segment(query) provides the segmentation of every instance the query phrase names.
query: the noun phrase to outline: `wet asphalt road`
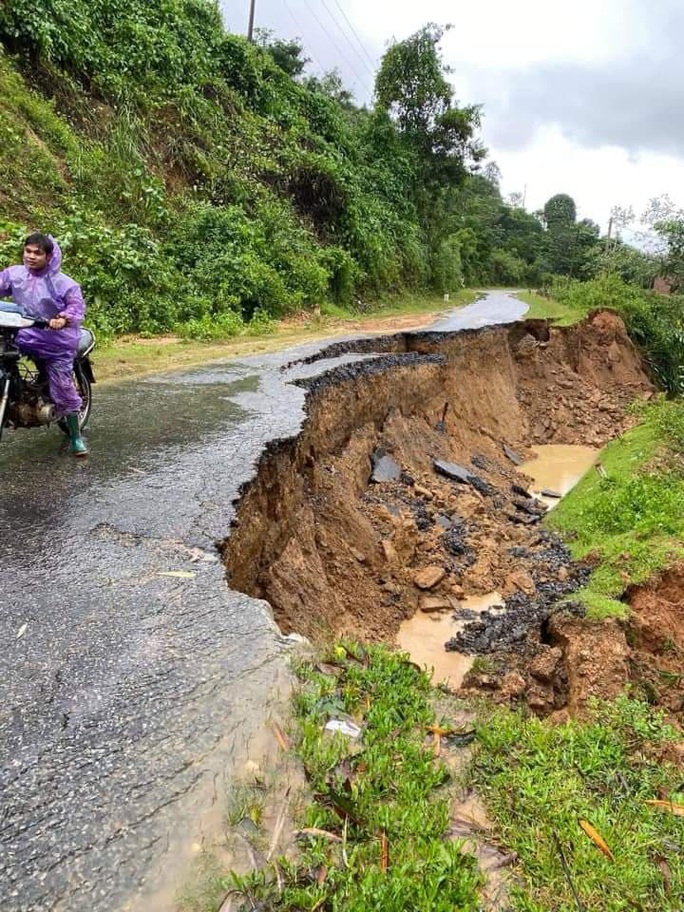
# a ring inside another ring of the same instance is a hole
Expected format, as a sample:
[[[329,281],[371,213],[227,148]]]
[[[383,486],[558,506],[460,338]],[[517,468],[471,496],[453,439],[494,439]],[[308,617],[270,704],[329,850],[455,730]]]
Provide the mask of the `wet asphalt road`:
[[[88,461],[78,463],[65,452],[57,429],[7,434],[0,443],[2,559],[0,569],[0,909],[4,912],[93,912],[152,907],[138,892],[168,876],[173,857],[193,839],[193,821],[230,779],[230,769],[265,718],[275,689],[286,682],[291,641],[279,635],[266,604],[227,589],[214,544],[226,535],[234,511],[232,503],[268,441],[297,434],[303,418],[304,391],[287,381],[319,373],[340,360],[280,371],[282,365],[322,348],[322,342],[296,350],[96,389]],[[503,293],[495,293],[431,327],[446,331],[518,319],[527,307]]]

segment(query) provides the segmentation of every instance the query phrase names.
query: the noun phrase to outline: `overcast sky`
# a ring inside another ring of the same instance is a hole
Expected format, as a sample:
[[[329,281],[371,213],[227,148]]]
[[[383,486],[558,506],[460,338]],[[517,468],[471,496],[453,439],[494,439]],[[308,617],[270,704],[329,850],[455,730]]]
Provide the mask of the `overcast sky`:
[[[311,61],[310,73],[337,68],[360,102],[371,101],[374,71],[390,39],[403,39],[429,21],[455,25],[443,40],[444,59],[454,69],[451,78],[459,101],[484,105],[483,139],[502,172],[503,193],[526,192],[527,209],[538,209],[553,193],[566,192],[575,197],[580,215],[593,218],[605,228],[611,207],[618,204],[642,211],[650,198],[668,192],[679,204],[684,203],[684,56],[679,49],[684,31],[684,0],[470,0],[466,2],[383,0],[256,0],[256,25],[272,29],[280,38],[301,37]],[[245,33],[249,1],[220,0],[229,30]]]

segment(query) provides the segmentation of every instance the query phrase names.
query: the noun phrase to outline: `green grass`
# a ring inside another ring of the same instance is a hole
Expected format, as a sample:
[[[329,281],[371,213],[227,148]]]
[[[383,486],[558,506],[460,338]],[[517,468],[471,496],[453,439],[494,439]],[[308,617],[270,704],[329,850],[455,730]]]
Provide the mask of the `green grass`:
[[[524,317],[531,319],[548,319],[553,320],[555,325],[566,326],[579,322],[586,316],[587,310],[580,306],[574,306],[563,304],[556,300],[530,291],[516,292],[515,296],[528,305],[530,309]]]
[[[303,664],[298,671],[302,686],[294,700],[297,729],[295,750],[305,768],[313,797],[299,822],[301,827],[315,828],[330,835],[306,835],[296,861],[277,860],[280,884],[272,866],[244,877],[234,876],[225,882],[248,907],[273,910],[340,910],[360,912],[376,909],[385,912],[445,912],[477,910],[479,878],[473,858],[461,853],[460,843],[446,838],[450,820],[450,771],[441,759],[435,759],[427,728],[436,722],[429,678],[403,657],[379,647],[367,648],[349,644],[335,648],[326,666]],[[363,728],[358,741],[323,729],[330,718],[354,718]],[[383,864],[383,844],[388,848]]]
[[[624,616],[626,606],[618,600],[628,585],[642,582],[684,554],[684,465],[679,454],[684,436],[684,405],[679,402],[660,401],[643,409],[643,423],[610,443],[600,455],[605,477],[594,471],[589,472],[548,517],[546,523],[569,539],[573,556],[579,560],[593,554],[599,561],[587,585],[577,596],[587,605],[589,616],[599,618],[613,615]]]
[[[358,308],[347,308],[327,302],[321,306],[321,313],[341,319],[367,319],[426,313],[448,310],[472,303],[480,296],[482,292],[467,288],[450,295],[450,300],[446,303],[441,296],[416,292],[388,296],[384,299],[362,303]]]
[[[183,908],[193,912],[214,912],[229,895],[234,910],[267,909],[271,912],[369,912],[480,912],[482,879],[473,860],[449,834],[453,796],[464,784],[473,785],[484,802],[495,831],[489,840],[517,857],[507,907],[511,912],[650,911],[677,912],[684,901],[684,822],[669,811],[651,807],[645,802],[666,796],[676,803],[683,802],[681,768],[664,758],[676,755],[672,744],[680,738],[649,705],[623,695],[613,703],[594,703],[586,720],[553,725],[533,717],[480,703],[474,750],[469,767],[457,782],[443,758],[434,756],[430,727],[450,728],[450,705],[404,655],[345,641],[320,660],[303,661],[296,670],[300,685],[293,698],[292,751],[304,768],[309,786],[307,800],[297,799],[298,848],[246,875],[221,873],[212,855],[202,856],[196,879],[183,893]],[[232,802],[232,823],[247,819],[260,826],[260,794],[255,801],[248,789]],[[328,719],[353,719],[362,729],[358,740],[324,731]],[[581,819],[595,828],[613,853],[614,861],[605,856],[579,825]]]
[[[680,802],[681,769],[662,760],[661,746],[679,738],[648,705],[621,697],[615,703],[597,706],[589,722],[572,721],[555,727],[538,719],[502,710],[494,712],[480,727],[472,774],[474,783],[483,797],[505,847],[518,854],[518,872],[523,880],[510,897],[515,912],[609,912],[681,910],[684,902],[684,856],[681,851],[684,823],[670,812],[649,807],[645,802],[665,794]],[[579,826],[579,819],[590,822],[614,854],[614,862],[604,855]],[[569,871],[564,872],[556,839],[559,843]],[[581,904],[577,903],[568,880],[568,872]]]

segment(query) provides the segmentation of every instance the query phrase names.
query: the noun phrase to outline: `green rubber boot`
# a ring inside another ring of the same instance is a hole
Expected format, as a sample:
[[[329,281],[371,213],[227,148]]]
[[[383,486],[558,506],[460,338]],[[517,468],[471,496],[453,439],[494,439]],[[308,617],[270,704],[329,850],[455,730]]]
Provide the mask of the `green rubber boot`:
[[[70,443],[71,452],[78,457],[86,456],[88,452],[87,446],[81,435],[79,421],[79,417],[77,413],[72,413],[65,416],[65,420],[67,426]]]

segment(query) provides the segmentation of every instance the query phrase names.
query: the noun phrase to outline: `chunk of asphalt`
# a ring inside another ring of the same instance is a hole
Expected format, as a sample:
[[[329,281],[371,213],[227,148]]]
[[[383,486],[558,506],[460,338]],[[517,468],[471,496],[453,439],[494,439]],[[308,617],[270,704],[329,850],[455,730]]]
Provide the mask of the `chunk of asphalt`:
[[[402,472],[401,466],[385,452],[383,448],[377,448],[371,456],[372,468],[371,481],[377,483],[396,481],[400,479]]]
[[[516,494],[523,497],[531,499],[533,496],[528,490],[519,484],[513,483],[511,486],[511,491]]]
[[[531,525],[540,522],[541,516],[536,514],[535,515],[523,514],[516,514],[508,513],[505,517],[515,524],[526,525]]]
[[[441,460],[433,459],[433,466],[436,472],[460,483],[469,484],[475,476],[471,471],[463,466],[450,462]]]
[[[522,465],[524,461],[522,457],[504,443],[502,446],[504,453],[508,459],[518,466]]]
[[[564,496],[562,494],[553,490],[545,488],[540,491],[541,496],[545,496],[546,497],[556,499],[560,499]]]
[[[530,515],[539,517],[545,514],[547,509],[546,505],[535,499],[529,500],[513,500],[513,504],[517,510]]]

